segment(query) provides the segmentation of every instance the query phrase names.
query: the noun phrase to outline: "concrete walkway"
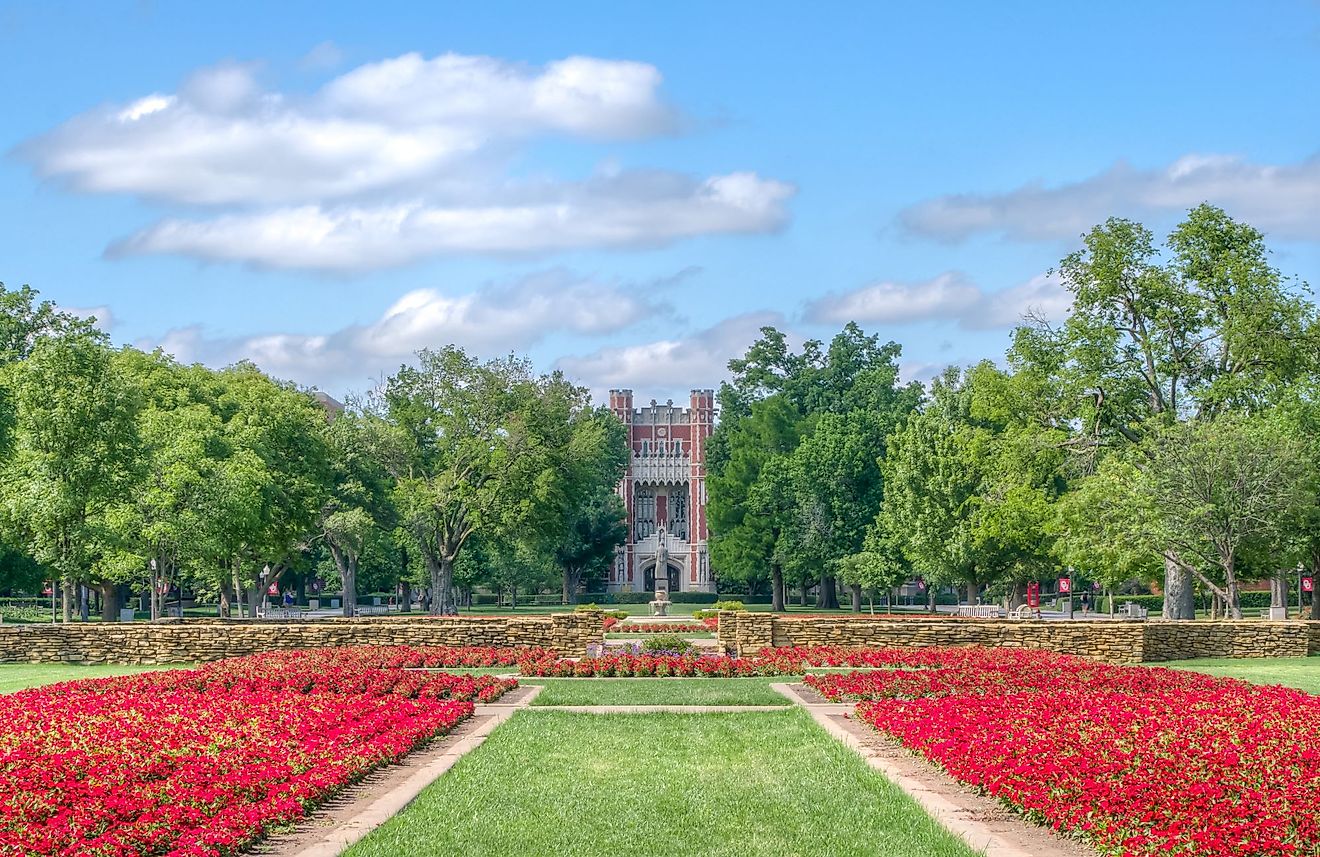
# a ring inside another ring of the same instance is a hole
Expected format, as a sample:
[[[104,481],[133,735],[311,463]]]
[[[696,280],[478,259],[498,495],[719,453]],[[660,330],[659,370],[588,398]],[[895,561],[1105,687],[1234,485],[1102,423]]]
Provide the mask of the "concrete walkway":
[[[903,790],[943,826],[985,857],[1096,857],[1097,852],[1077,841],[1062,837],[1047,828],[1029,823],[994,799],[976,792],[852,716],[854,704],[825,702],[807,686],[776,682],[770,687],[805,709],[823,729],[863,757],[867,764]]]

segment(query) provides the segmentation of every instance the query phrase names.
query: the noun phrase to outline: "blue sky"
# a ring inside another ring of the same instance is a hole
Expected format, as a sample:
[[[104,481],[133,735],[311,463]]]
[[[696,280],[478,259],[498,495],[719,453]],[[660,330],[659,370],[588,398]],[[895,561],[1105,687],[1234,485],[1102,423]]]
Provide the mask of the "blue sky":
[[[0,3],[0,93],[0,282],[32,285],[63,306],[97,311],[115,339],[218,365],[250,357],[274,374],[343,395],[394,369],[414,348],[457,342],[485,355],[527,353],[542,368],[561,367],[597,391],[621,385],[660,399],[715,384],[765,322],[803,337],[829,337],[848,318],[903,344],[906,375],[925,379],[948,363],[1001,356],[1014,320],[1029,307],[1060,318],[1067,302],[1045,272],[1074,245],[1079,231],[1111,214],[1138,217],[1162,234],[1187,207],[1208,199],[1265,230],[1280,269],[1310,282],[1320,280],[1320,3],[846,4],[380,3],[358,8],[328,3]]]

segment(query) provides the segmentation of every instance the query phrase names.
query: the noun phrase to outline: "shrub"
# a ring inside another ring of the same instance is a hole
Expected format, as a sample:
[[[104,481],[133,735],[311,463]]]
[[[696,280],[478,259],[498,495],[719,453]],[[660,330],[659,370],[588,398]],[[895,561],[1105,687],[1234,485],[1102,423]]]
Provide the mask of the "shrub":
[[[718,601],[713,604],[713,609],[717,612],[722,610],[727,611],[745,611],[744,601],[739,600],[728,600],[724,601]]]
[[[649,653],[665,652],[680,655],[688,653],[695,645],[678,634],[657,634],[646,639],[641,646],[642,651]]]

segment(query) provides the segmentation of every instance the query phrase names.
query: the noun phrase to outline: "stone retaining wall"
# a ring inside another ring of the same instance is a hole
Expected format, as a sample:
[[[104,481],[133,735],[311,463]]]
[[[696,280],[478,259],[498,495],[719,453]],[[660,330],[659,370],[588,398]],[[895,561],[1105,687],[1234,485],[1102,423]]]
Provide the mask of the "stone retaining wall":
[[[209,661],[273,650],[359,645],[478,646],[507,647],[537,646],[553,649],[566,656],[583,656],[589,645],[603,642],[602,617],[596,612],[527,617],[346,619],[271,621],[177,620],[149,623],[85,623],[38,625],[0,625],[0,662],[46,662],[147,664]]]
[[[797,617],[747,612],[721,612],[719,638],[722,647],[747,655],[767,646],[943,646],[966,645],[1040,649],[1121,664],[1164,661],[1198,657],[1289,657],[1320,653],[1320,622],[1217,621],[1213,622],[1146,622],[1093,620],[1069,622],[939,618]]]

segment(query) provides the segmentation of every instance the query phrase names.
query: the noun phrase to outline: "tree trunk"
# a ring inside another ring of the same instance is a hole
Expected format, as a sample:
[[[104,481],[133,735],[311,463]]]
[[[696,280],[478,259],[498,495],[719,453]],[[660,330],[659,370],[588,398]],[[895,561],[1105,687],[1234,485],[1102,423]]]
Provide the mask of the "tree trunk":
[[[356,612],[357,593],[356,582],[357,561],[331,541],[327,540],[328,546],[341,578],[343,599],[342,603],[343,615],[347,618],[352,618]]]
[[[231,590],[232,584],[227,580],[221,580],[219,586],[220,614],[222,618],[232,618],[233,614],[233,595]]]
[[[978,585],[973,581],[968,581],[966,588],[966,597],[968,605],[972,605],[976,604],[979,591]]]
[[[401,584],[400,612],[406,613],[411,611],[412,592],[410,582],[404,579]]]
[[[803,580],[799,593],[799,605],[802,607],[806,607],[808,598],[808,584]]]
[[[1280,570],[1270,578],[1271,605],[1272,613],[1276,610],[1282,610],[1281,617],[1286,619],[1289,602],[1289,583],[1286,570]]]
[[[817,609],[838,609],[838,603],[836,587],[836,580],[834,576],[823,573],[821,577],[820,590],[817,597]]]
[[[1007,608],[1010,612],[1020,607],[1026,603],[1025,586],[1024,582],[1016,580],[1012,582],[1008,595],[1008,603]]]
[[[231,565],[232,582],[235,596],[239,609],[239,619],[243,618],[244,614],[244,595],[240,577],[240,560],[234,556]]]
[[[73,607],[75,596],[74,589],[74,585],[71,579],[65,578],[59,582],[61,597],[61,619],[63,623],[68,623],[72,622],[73,616]]]
[[[774,563],[772,567],[772,612],[784,612],[785,608],[785,590],[783,570],[780,564]]]
[[[1195,606],[1192,574],[1170,558],[1165,557],[1165,568],[1164,600],[1161,618],[1173,620],[1190,620],[1195,618]]]
[[[862,588],[860,584],[854,583],[849,585],[851,599],[851,611],[859,614],[862,610]]]
[[[457,611],[453,601],[453,574],[452,559],[434,557],[428,554],[425,559],[430,579],[430,597],[429,612],[433,615],[456,615]]]
[[[1243,618],[1241,609],[1239,593],[1239,586],[1236,578],[1234,561],[1230,558],[1223,563],[1224,567],[1226,584],[1225,612],[1226,618],[1238,620]]]
[[[577,594],[580,577],[580,571],[566,566],[563,570],[562,583],[562,603],[568,605],[577,604]]]
[[[100,583],[98,587],[101,597],[101,617],[104,622],[115,622],[119,620],[119,585],[111,583]]]

